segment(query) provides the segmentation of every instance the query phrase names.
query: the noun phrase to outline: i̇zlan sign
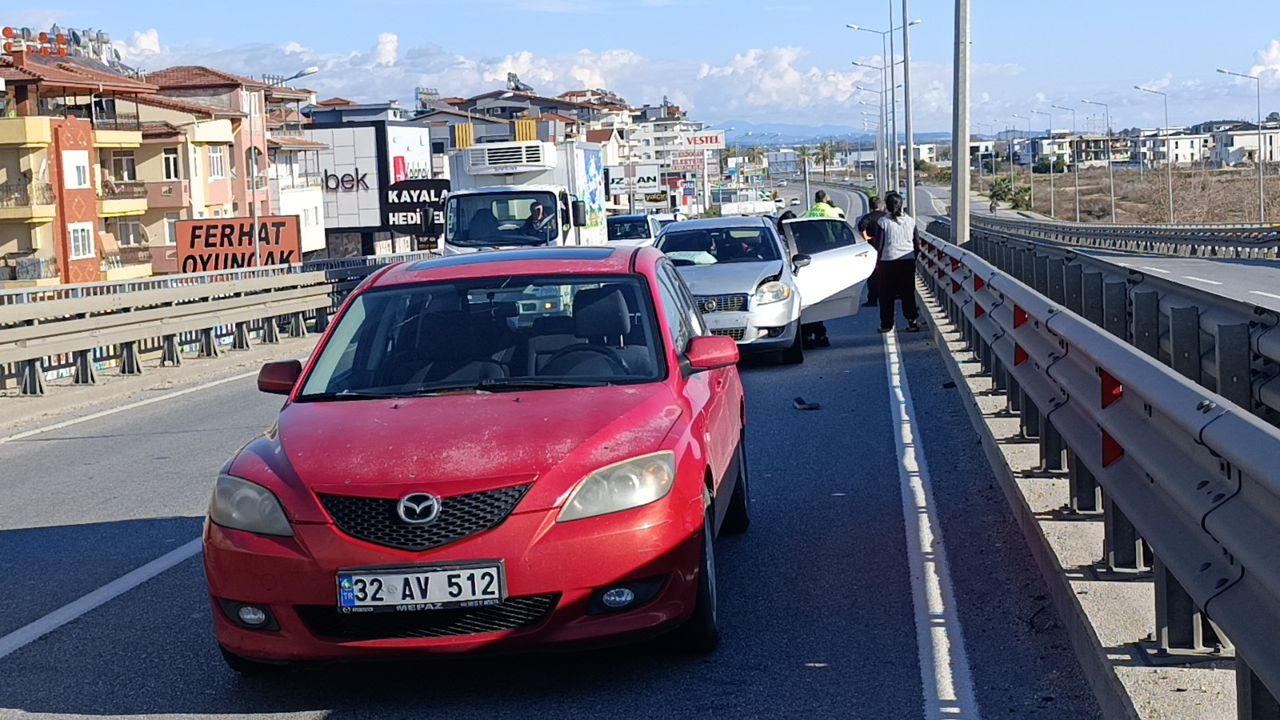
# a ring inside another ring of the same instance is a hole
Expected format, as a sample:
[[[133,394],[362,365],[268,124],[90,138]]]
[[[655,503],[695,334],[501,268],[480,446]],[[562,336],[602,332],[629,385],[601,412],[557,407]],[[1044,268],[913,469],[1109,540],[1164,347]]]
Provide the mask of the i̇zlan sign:
[[[271,265],[295,264],[301,262],[299,221],[297,216],[259,216],[256,230],[252,218],[218,218],[180,221],[176,223],[179,269],[180,273],[208,272]]]

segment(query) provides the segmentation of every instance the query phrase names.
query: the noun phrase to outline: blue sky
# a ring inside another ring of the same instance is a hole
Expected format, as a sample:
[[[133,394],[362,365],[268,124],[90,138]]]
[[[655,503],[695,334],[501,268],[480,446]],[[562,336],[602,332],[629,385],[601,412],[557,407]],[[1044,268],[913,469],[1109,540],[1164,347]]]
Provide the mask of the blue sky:
[[[307,82],[321,93],[365,100],[410,99],[414,85],[434,85],[446,94],[468,94],[499,86],[507,71],[515,71],[541,92],[553,93],[588,84],[606,84],[635,103],[659,101],[664,93],[705,120],[862,125],[854,84],[875,84],[879,75],[851,66],[850,59],[879,61],[881,43],[875,35],[844,29],[845,22],[884,28],[890,1],[700,0],[220,0],[194,24],[187,3],[55,0],[55,7],[4,12],[0,23],[93,27],[113,34],[130,62],[147,70],[179,63],[205,63],[240,73],[288,72],[313,63],[324,70]],[[1081,126],[1094,110],[1078,103],[1085,97],[1111,102],[1115,127],[1160,124],[1160,99],[1133,91],[1134,83],[1168,89],[1173,124],[1220,117],[1253,117],[1253,86],[1214,73],[1216,66],[1265,72],[1264,111],[1280,110],[1280,1],[1236,0],[1208,6],[1186,0],[978,0],[973,3],[974,120],[1006,126],[1010,115],[1059,104],[1078,107]],[[913,29],[914,94],[920,131],[948,130],[953,2],[949,0],[912,0],[911,14],[925,22]],[[1070,117],[1059,111],[1055,126],[1067,127]]]

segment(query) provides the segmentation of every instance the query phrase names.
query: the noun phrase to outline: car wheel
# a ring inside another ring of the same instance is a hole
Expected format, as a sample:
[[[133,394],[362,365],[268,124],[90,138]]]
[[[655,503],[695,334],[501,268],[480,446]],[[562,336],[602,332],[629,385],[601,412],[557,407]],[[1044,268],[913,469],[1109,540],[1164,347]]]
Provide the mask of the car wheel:
[[[288,665],[284,663],[274,663],[251,660],[235,654],[219,645],[220,652],[224,660],[230,669],[243,676],[260,676],[281,673]]]
[[[804,363],[803,332],[798,320],[797,322],[795,339],[792,345],[787,349],[782,352],[782,363],[791,365]]]
[[[681,629],[681,646],[687,652],[698,654],[709,654],[715,651],[719,644],[720,636],[718,625],[716,575],[714,548],[714,505],[708,504],[702,536],[703,545],[697,585],[695,609],[693,615]]]
[[[738,471],[733,493],[730,499],[729,506],[722,527],[722,532],[729,534],[738,534],[745,533],[750,525],[748,468],[745,446],[745,431],[736,452],[736,462]]]

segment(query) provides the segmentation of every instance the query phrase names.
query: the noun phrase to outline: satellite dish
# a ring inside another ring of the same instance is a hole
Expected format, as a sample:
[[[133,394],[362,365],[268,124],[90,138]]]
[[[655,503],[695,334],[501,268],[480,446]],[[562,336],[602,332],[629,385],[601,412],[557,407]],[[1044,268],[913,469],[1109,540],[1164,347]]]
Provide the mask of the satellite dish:
[[[80,45],[83,41],[78,31],[72,30],[70,33],[71,42],[75,45]]]
[[[123,59],[117,48],[112,47],[111,50],[112,57],[115,61],[119,62]]]

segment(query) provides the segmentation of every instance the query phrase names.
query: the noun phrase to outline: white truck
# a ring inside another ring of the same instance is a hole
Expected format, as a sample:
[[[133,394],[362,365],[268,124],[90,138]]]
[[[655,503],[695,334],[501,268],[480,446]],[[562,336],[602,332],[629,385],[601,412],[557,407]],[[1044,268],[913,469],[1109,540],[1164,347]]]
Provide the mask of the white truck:
[[[445,202],[445,228],[443,250],[445,255],[465,254],[487,249],[540,246],[603,245],[607,243],[604,173],[599,145],[573,141],[558,144],[539,141],[483,143],[450,155],[451,189]]]

